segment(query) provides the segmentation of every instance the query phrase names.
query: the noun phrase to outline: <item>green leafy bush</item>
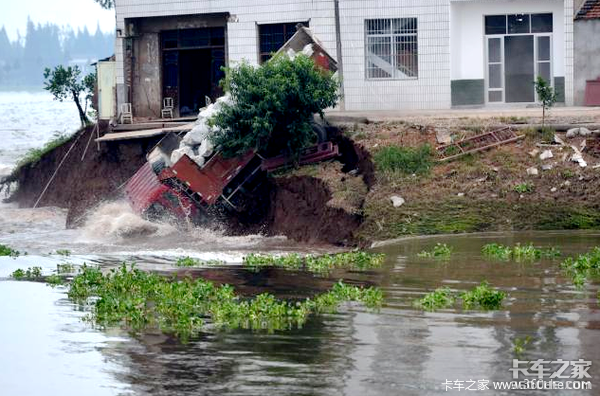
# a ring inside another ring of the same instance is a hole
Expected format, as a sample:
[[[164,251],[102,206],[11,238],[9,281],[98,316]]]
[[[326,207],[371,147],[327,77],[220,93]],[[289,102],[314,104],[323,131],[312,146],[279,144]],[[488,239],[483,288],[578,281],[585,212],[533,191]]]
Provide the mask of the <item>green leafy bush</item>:
[[[418,257],[425,258],[436,258],[445,259],[450,257],[453,251],[453,248],[444,243],[438,243],[429,251],[423,251],[418,253]]]
[[[427,174],[433,165],[433,155],[431,145],[425,144],[415,148],[411,147],[391,146],[384,147],[375,152],[373,159],[378,170],[384,172],[397,172],[405,174]]]
[[[320,69],[315,65],[312,59],[304,55],[299,55],[292,59],[283,55],[274,57],[268,62],[259,67],[244,63],[226,70],[226,77],[222,82],[224,89],[230,93],[234,102],[233,105],[224,104],[221,110],[208,122],[220,130],[210,137],[214,144],[220,148],[224,156],[230,157],[242,154],[251,149],[255,149],[273,156],[284,150],[297,157],[302,149],[315,141],[311,123],[314,113],[323,114],[323,110],[336,105],[338,98],[338,83],[331,73]]]

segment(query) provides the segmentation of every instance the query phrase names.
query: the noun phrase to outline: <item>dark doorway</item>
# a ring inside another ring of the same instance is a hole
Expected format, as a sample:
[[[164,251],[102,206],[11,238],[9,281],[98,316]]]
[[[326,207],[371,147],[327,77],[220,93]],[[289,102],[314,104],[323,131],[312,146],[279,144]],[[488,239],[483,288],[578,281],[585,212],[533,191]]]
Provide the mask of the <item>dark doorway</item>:
[[[534,102],[535,98],[534,85],[533,85],[535,69],[534,66],[534,37],[531,35],[505,36],[504,40],[505,68],[505,83],[506,91],[505,102]]]
[[[205,106],[207,96],[213,101],[223,94],[218,82],[225,76],[221,68],[225,63],[225,41],[224,28],[220,27],[212,28],[187,29],[162,32],[163,66],[163,96],[173,98],[175,107],[179,112],[179,116],[185,116],[197,114],[200,108]]]
[[[210,79],[211,57],[211,49],[203,49],[201,50],[190,50],[180,51],[179,58],[179,79],[182,83],[179,88],[179,107],[181,116],[197,113],[200,108],[204,106],[205,100],[205,96],[211,96],[211,83]]]

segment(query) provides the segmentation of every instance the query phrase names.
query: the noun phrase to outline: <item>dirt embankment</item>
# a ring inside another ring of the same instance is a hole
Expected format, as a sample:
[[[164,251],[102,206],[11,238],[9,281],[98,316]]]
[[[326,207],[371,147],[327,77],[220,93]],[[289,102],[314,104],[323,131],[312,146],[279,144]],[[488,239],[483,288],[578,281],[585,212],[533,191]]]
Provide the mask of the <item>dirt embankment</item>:
[[[91,126],[76,133],[68,142],[45,154],[37,162],[25,165],[11,175],[8,180],[18,183],[17,190],[12,193],[10,200],[16,202],[22,207],[32,207],[39,199],[38,206],[56,206],[68,209],[67,226],[72,227],[79,225],[87,210],[94,207],[104,200],[118,196],[120,192],[119,187],[123,185],[144,162],[147,151],[157,143],[157,139],[143,139],[132,141],[101,144],[99,152],[94,141],[88,143],[95,133]],[[64,160],[52,182],[49,182],[58,166]]]
[[[284,235],[292,239],[310,243],[355,244],[354,232],[363,221],[361,211],[368,188],[374,181],[373,166],[366,151],[354,146],[352,141],[342,135],[335,128],[330,131],[333,140],[339,144],[342,153],[340,166],[313,174],[295,175],[296,171],[289,171],[275,177],[270,177],[252,203],[253,207],[249,214],[233,216],[229,213],[218,213],[220,225],[225,225],[227,234],[237,235],[257,232],[269,235]],[[94,141],[85,150],[94,128],[88,128],[79,132],[67,143],[43,155],[39,161],[22,167],[12,175],[11,180],[18,183],[18,189],[9,197],[23,207],[31,207],[39,200],[38,206],[56,206],[68,209],[67,227],[75,227],[81,224],[87,212],[103,201],[117,198],[122,195],[122,187],[145,161],[146,153],[158,142],[159,138],[101,143],[99,152]],[[65,159],[54,179],[48,183],[62,160]],[[343,206],[350,197],[354,206],[350,208]],[[316,165],[310,169],[322,169]]]

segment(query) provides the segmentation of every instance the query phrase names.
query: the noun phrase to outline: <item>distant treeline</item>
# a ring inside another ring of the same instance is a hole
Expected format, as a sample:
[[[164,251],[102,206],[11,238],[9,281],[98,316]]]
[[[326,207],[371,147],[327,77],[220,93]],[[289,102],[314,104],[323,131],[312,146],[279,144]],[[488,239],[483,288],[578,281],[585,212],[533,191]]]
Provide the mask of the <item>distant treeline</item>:
[[[0,87],[42,86],[44,68],[59,65],[77,65],[84,70],[84,74],[93,71],[88,65],[93,61],[111,56],[114,51],[114,33],[104,33],[97,27],[95,33],[91,34],[85,26],[83,30],[74,31],[71,27],[60,27],[54,24],[36,25],[28,18],[26,33],[24,37],[19,35],[17,40],[11,42],[4,27],[0,28]]]

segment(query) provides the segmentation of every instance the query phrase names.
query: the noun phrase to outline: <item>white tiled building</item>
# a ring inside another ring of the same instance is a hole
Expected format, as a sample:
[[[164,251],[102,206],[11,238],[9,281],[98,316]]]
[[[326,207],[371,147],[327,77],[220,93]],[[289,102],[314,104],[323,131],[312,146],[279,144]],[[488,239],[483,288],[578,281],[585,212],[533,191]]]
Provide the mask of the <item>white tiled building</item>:
[[[510,103],[528,104],[536,101],[532,82],[537,74],[548,78],[568,106],[573,100],[573,0],[216,0],[116,0],[117,30],[116,60],[117,96],[120,103],[132,101],[135,117],[158,117],[163,97],[174,97],[181,114],[192,112],[201,105],[204,97],[218,95],[219,66],[243,60],[257,64],[293,33],[295,23],[307,24],[335,59],[341,53],[343,72],[344,105],[346,110],[403,109],[446,109],[456,106],[494,106]],[[339,21],[341,49],[336,47],[336,14]]]

